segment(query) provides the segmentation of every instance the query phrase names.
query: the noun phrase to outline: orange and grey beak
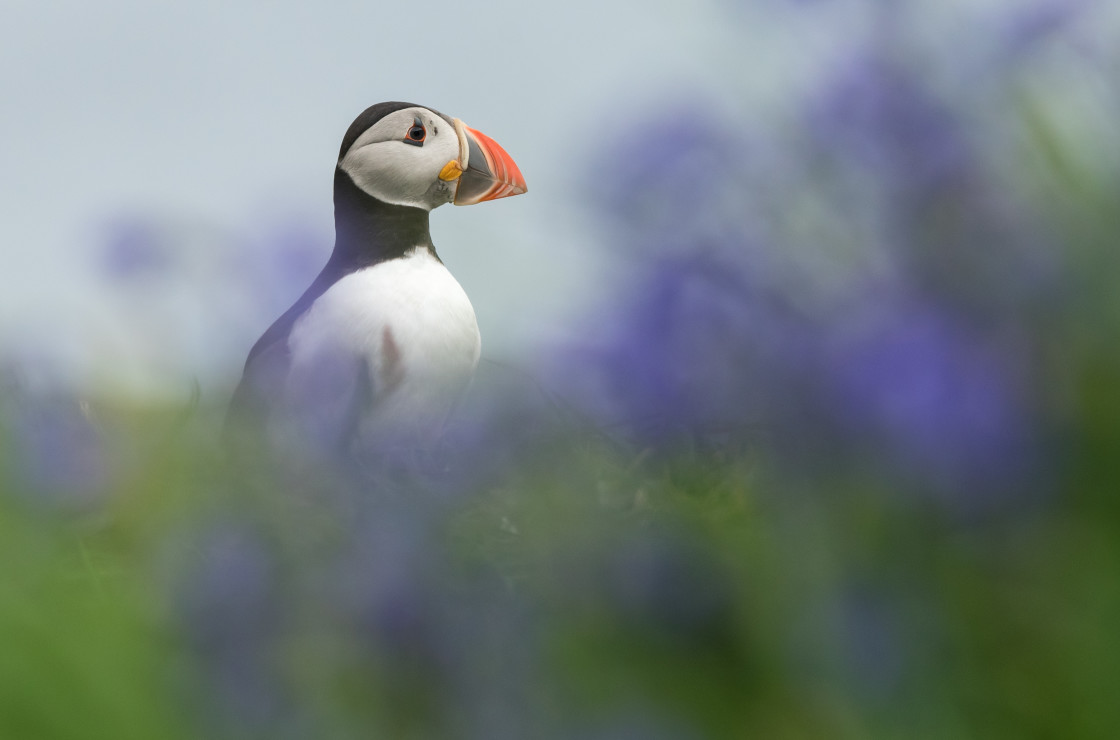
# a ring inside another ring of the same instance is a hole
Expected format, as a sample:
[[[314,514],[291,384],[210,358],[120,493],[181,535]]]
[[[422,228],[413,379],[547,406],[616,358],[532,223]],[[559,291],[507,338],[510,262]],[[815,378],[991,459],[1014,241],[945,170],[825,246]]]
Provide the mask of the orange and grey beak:
[[[453,119],[460,143],[460,159],[449,161],[440,174],[440,178],[446,180],[457,179],[456,192],[453,201],[455,205],[467,205],[525,193],[527,188],[524,178],[516,164],[507,152],[490,137],[466,126],[457,119]]]

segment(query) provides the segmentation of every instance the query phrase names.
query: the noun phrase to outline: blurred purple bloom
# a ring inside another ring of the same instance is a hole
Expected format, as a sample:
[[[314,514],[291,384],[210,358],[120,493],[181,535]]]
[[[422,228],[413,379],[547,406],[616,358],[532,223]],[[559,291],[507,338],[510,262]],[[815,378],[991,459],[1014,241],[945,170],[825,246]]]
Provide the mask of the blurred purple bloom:
[[[1023,359],[1002,354],[997,347],[931,306],[912,303],[884,305],[862,325],[837,336],[826,358],[825,379],[840,425],[897,469],[921,477],[941,491],[962,498],[961,505],[979,504],[968,497],[996,497],[1032,468],[1031,418],[1022,401]]]
[[[633,251],[643,260],[657,253],[693,252],[698,244],[707,241],[721,244],[728,239],[741,238],[749,226],[764,219],[749,217],[771,200],[766,193],[780,189],[781,170],[771,162],[773,155],[743,134],[744,121],[727,121],[718,104],[702,101],[690,101],[675,105],[669,113],[640,117],[630,136],[613,144],[601,157],[606,164],[596,169],[588,187],[611,225],[622,228],[617,232],[614,247]],[[752,199],[750,184],[767,186],[755,188]]]
[[[815,156],[826,165],[813,185],[824,190],[838,214],[837,224],[869,224],[871,229],[855,230],[849,237],[884,249],[903,279],[984,313],[1022,306],[1053,280],[1055,250],[1048,243],[1048,230],[1001,183],[970,119],[985,112],[959,93],[953,100],[938,94],[920,72],[884,46],[863,51],[832,75],[809,105],[805,116]]]
[[[471,385],[440,438],[436,457],[443,469],[441,474],[430,481],[444,496],[461,500],[462,495],[485,491],[504,484],[512,471],[549,449],[564,410],[539,384],[530,372],[511,365],[483,358]]]
[[[1097,4],[1093,0],[1039,0],[1025,7],[1016,8],[1006,20],[1003,32],[1007,50],[1012,54],[1030,50],[1061,33]]]
[[[902,199],[893,201],[896,207],[911,205],[914,199],[926,199],[941,189],[959,184],[972,171],[972,152],[961,125],[950,108],[921,84],[917,75],[898,61],[874,52],[858,57],[839,69],[824,86],[822,95],[808,110],[808,128],[821,154],[842,164],[853,163],[864,169],[866,175],[880,180],[887,193]]]
[[[277,562],[263,541],[245,525],[224,521],[202,531],[196,548],[189,558],[173,599],[176,615],[203,673],[202,702],[213,709],[203,714],[211,716],[218,726],[255,734],[277,729],[291,719],[291,710],[286,701],[279,655],[285,610],[282,600]]]
[[[305,291],[323,267],[330,253],[330,242],[304,222],[291,221],[271,228],[260,238],[247,245],[238,256],[238,267],[246,285],[258,294],[260,308],[271,313],[279,313],[286,309]]]
[[[760,422],[766,407],[782,392],[783,384],[805,348],[802,327],[782,308],[780,301],[755,287],[739,264],[724,257],[665,258],[657,261],[607,329],[587,342],[591,347],[561,365],[561,387],[602,426],[624,425],[652,443],[667,443],[685,436],[741,431]]]
[[[200,644],[225,643],[242,644],[240,631],[250,625],[266,628],[277,623],[279,601],[277,564],[262,541],[244,527],[231,523],[221,523],[205,531],[181,592],[182,602],[192,633]]]
[[[109,226],[102,248],[101,257],[102,268],[108,277],[122,280],[149,279],[165,273],[173,263],[171,249],[164,234],[149,220],[137,218],[119,220]]]
[[[386,691],[398,698],[393,709],[402,719],[412,713],[439,737],[451,732],[458,737],[499,738],[527,737],[536,708],[531,695],[536,640],[526,612],[500,581],[474,576],[458,576],[434,529],[443,524],[443,517],[429,518],[430,512],[403,504],[399,506],[375,506],[355,522],[348,549],[337,562],[331,563],[325,576],[334,584],[325,597],[353,632],[354,644],[368,648],[367,663]]]
[[[11,467],[20,490],[34,494],[36,501],[68,509],[85,508],[97,502],[106,490],[110,471],[108,453],[103,435],[92,420],[88,407],[71,395],[56,393],[32,394],[20,388],[16,381],[5,382],[0,397],[0,427],[7,441]]]
[[[385,660],[391,661],[392,670],[428,676],[433,679],[443,670],[453,647],[445,643],[439,627],[440,611],[444,606],[438,595],[440,574],[435,543],[422,520],[415,515],[381,511],[370,513],[376,519],[362,524],[361,518],[351,537],[352,548],[334,568],[337,603],[343,607],[370,646]]]
[[[677,212],[693,213],[702,208],[721,183],[719,175],[728,163],[724,157],[737,149],[729,132],[717,126],[715,121],[701,114],[710,106],[685,104],[672,114],[642,121],[634,136],[624,139],[621,149],[612,149],[611,158],[619,164],[618,175],[596,177],[592,184],[597,188],[605,212],[628,222],[655,226],[664,223]],[[667,214],[666,205],[672,205]]]

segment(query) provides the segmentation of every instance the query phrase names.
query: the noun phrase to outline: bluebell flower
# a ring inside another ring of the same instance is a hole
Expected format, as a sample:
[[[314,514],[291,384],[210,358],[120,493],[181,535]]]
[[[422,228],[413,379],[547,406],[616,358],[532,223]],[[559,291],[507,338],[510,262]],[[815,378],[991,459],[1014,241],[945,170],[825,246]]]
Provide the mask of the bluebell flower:
[[[389,670],[435,677],[442,671],[453,646],[445,644],[440,628],[442,603],[440,599],[441,576],[436,545],[422,514],[377,510],[359,516],[349,537],[349,547],[343,558],[332,566],[332,579],[336,582],[333,597],[370,647],[390,665]]]
[[[174,258],[166,234],[151,221],[143,218],[119,218],[108,226],[101,247],[100,263],[104,274],[111,279],[124,280],[151,279],[165,274],[174,265]]]
[[[290,219],[282,223],[272,226],[256,237],[243,240],[234,254],[230,255],[234,274],[255,302],[253,308],[265,316],[275,315],[287,309],[308,287],[327,261],[331,245],[329,239],[303,222]]]
[[[1059,280],[1052,226],[1041,221],[1037,212],[1016,196],[998,162],[1007,153],[1000,141],[985,142],[985,129],[972,121],[993,119],[995,111],[985,109],[990,101],[939,89],[892,42],[877,39],[826,76],[806,107],[805,118],[811,155],[817,162],[814,178],[805,186],[819,193],[834,213],[832,240],[860,245],[868,272],[891,273],[894,279],[923,288],[976,314],[1003,321],[1048,298]]]
[[[929,89],[903,61],[877,48],[857,55],[832,73],[821,86],[821,95],[808,107],[807,127],[818,156],[837,163],[842,168],[858,167],[845,173],[846,182],[863,201],[862,207],[874,206],[873,197],[887,197],[889,208],[910,208],[915,201],[924,201],[945,189],[960,186],[974,171],[973,147],[952,108]]]
[[[1099,4],[1094,0],[1035,0],[1037,1],[1013,9],[1004,17],[1002,31],[1005,53],[1009,56],[1037,49],[1046,42],[1067,32],[1071,25],[1094,9]]]
[[[758,286],[739,260],[726,254],[665,257],[657,260],[613,310],[616,314],[590,331],[584,346],[568,352],[556,371],[563,397],[580,406],[597,425],[607,429],[619,427],[636,433],[643,442],[661,445],[712,434],[749,433],[764,421],[767,410],[787,389],[785,381],[797,372],[799,360],[806,350],[805,326],[775,294]]]
[[[179,558],[184,560],[172,598],[173,615],[184,635],[198,674],[197,696],[202,708],[200,715],[213,723],[209,731],[232,732],[237,735],[286,737],[280,729],[291,724],[294,714],[284,676],[281,647],[286,634],[285,615],[291,611],[285,604],[277,558],[256,530],[243,523],[228,519],[203,528],[193,540],[193,547]]]
[[[764,235],[769,209],[788,187],[788,164],[777,149],[751,137],[747,122],[730,117],[717,102],[702,99],[679,102],[667,110],[636,117],[629,136],[615,142],[599,157],[604,164],[594,169],[586,187],[610,230],[610,246],[618,256],[645,261],[663,254],[691,254],[715,244],[717,249],[734,239],[743,245]]]
[[[450,732],[462,737],[521,737],[531,734],[531,720],[537,710],[531,695],[534,675],[534,634],[525,609],[499,580],[460,572],[437,533],[446,521],[446,513],[399,503],[369,507],[355,519],[340,557],[327,563],[316,579],[331,583],[329,590],[314,589],[326,610],[335,612],[355,652],[353,656],[372,680],[368,688],[389,700],[383,707],[387,724],[423,725],[437,737]]]
[[[559,431],[569,419],[569,409],[537,380],[532,370],[483,358],[461,405],[455,410],[437,443],[434,460],[440,466],[439,475],[431,476],[428,482],[448,500],[458,503],[471,494],[490,490],[507,482],[511,472],[548,452]]]
[[[855,448],[897,472],[931,486],[931,490],[964,508],[983,507],[1003,499],[1009,490],[1027,483],[1037,463],[1032,437],[1033,419],[1025,398],[1027,356],[1006,348],[929,303],[911,300],[878,304],[863,320],[836,332],[824,357],[822,376],[836,420]]]
[[[101,502],[108,491],[112,467],[107,442],[88,405],[73,395],[59,391],[34,393],[25,389],[12,371],[4,373],[8,380],[0,380],[0,434],[5,438],[5,454],[18,491],[30,494],[36,503],[71,510],[87,510]]]

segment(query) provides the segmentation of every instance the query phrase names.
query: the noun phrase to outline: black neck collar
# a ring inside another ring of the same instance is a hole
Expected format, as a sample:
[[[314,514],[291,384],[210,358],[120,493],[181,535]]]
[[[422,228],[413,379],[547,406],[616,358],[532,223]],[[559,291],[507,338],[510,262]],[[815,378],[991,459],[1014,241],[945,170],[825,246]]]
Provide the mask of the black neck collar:
[[[429,229],[429,212],[420,208],[388,204],[362,191],[342,168],[336,168],[334,186],[336,240],[334,250],[329,261],[335,269],[350,272],[387,260],[403,256],[409,250],[419,246],[426,247],[435,255]]]

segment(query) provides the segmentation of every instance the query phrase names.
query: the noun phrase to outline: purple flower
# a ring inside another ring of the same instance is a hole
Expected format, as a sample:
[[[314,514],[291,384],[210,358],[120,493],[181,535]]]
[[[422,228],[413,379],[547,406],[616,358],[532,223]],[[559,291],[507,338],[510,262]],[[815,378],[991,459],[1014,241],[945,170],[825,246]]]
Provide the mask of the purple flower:
[[[372,687],[390,698],[389,723],[422,721],[433,736],[492,737],[523,737],[531,734],[528,723],[536,709],[531,695],[535,641],[525,610],[500,580],[458,572],[436,531],[445,521],[421,505],[419,511],[407,503],[376,505],[357,516],[342,557],[327,563],[319,579],[332,585],[318,597],[326,609],[335,610],[356,652],[354,656],[369,672]]]
[[[164,274],[172,267],[174,259],[167,235],[150,220],[139,218],[122,218],[109,225],[102,247],[101,256],[101,265],[106,276],[113,279],[127,280],[150,279]]]
[[[462,403],[452,415],[438,442],[435,458],[441,467],[441,473],[429,479],[429,483],[446,499],[460,501],[464,495],[489,490],[505,484],[512,471],[550,447],[567,409],[541,386],[531,372],[513,365],[493,361],[483,358]]]
[[[1063,33],[1077,20],[1082,17],[1096,4],[1095,0],[1040,0],[1022,8],[1016,8],[1004,21],[1002,30],[1006,45],[1006,50],[1009,55],[1034,49],[1054,37]]]
[[[329,239],[321,235],[308,225],[298,221],[290,221],[270,228],[260,237],[246,243],[236,256],[237,262],[235,272],[258,301],[256,308],[265,313],[274,314],[287,309],[307,288],[326,262],[330,252]]]
[[[900,61],[874,51],[858,57],[839,69],[823,87],[823,92],[808,111],[808,129],[821,157],[845,167],[856,164],[863,172],[850,172],[847,176],[862,175],[863,181],[852,180],[853,186],[865,188],[874,181],[895,207],[907,207],[915,200],[923,200],[946,188],[957,186],[973,172],[973,155],[962,126],[951,108],[920,83],[917,75]]]
[[[847,330],[837,332],[821,370],[839,425],[868,453],[896,470],[921,480],[966,508],[999,499],[1008,487],[1021,482],[1033,467],[1031,416],[1024,404],[1023,388],[1025,361],[1001,350],[999,346],[933,306],[911,301],[877,306],[876,312]]]
[[[747,122],[730,119],[718,104],[698,99],[674,104],[669,111],[635,117],[630,134],[600,155],[605,165],[596,169],[587,188],[614,231],[612,246],[644,261],[657,254],[692,253],[700,243],[724,244],[729,239],[743,239],[747,233],[758,236],[763,227],[767,208],[784,188],[783,170],[776,165],[774,152],[743,133]]]
[[[178,579],[173,598],[174,614],[203,676],[203,685],[199,687],[200,700],[208,709],[202,713],[219,726],[257,733],[278,729],[291,719],[292,710],[288,703],[280,662],[285,610],[276,559],[258,534],[238,522],[228,521],[203,529],[191,552],[185,553],[186,567]]]
[[[86,509],[100,501],[107,488],[111,466],[105,439],[95,423],[88,405],[70,395],[58,392],[33,394],[23,389],[12,372],[0,389],[0,432],[5,438],[10,467],[20,490],[33,494],[35,501],[66,509]]]
[[[636,433],[647,443],[668,444],[686,437],[744,431],[762,421],[766,407],[775,401],[804,347],[801,327],[777,297],[757,287],[738,261],[719,256],[669,257],[658,260],[619,307],[611,324],[587,341],[584,350],[570,353],[557,371],[562,395],[583,408],[599,425],[608,428],[620,425]]]
[[[824,196],[835,215],[835,241],[852,241],[885,264],[867,266],[872,270],[890,269],[898,278],[980,315],[1013,314],[1041,300],[1057,283],[1052,227],[1040,221],[1037,210],[1015,198],[1014,189],[1001,179],[999,159],[1007,150],[1003,142],[984,139],[986,129],[971,122],[976,119],[994,123],[999,120],[990,93],[983,98],[964,91],[935,91],[929,77],[884,40],[859,53],[827,78],[807,107],[805,121],[817,167],[809,187]]]
[[[434,541],[423,520],[413,514],[387,511],[370,512],[371,522],[359,515],[358,525],[351,534],[351,547],[342,560],[332,566],[337,601],[371,647],[398,670],[435,676],[443,669],[452,646],[445,644],[440,628],[440,610],[444,607],[439,598],[439,563]]]

